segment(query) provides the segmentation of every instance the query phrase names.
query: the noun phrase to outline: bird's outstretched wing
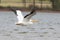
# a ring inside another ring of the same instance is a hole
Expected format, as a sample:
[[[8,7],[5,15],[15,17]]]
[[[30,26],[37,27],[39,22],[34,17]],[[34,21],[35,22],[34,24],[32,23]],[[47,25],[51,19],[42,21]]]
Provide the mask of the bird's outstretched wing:
[[[18,21],[21,22],[23,21],[24,17],[22,14],[22,12],[20,10],[16,10],[17,16]]]
[[[27,21],[29,21],[31,17],[35,15],[36,14],[35,10],[32,10],[31,12],[24,17]]]
[[[14,15],[17,15],[16,11],[17,10],[11,7],[8,8],[16,14]]]
[[[19,10],[17,10],[11,7],[9,7],[11,11],[12,11],[16,14],[14,15],[17,15],[17,18],[19,22],[22,22],[24,17],[23,16],[21,11]]]

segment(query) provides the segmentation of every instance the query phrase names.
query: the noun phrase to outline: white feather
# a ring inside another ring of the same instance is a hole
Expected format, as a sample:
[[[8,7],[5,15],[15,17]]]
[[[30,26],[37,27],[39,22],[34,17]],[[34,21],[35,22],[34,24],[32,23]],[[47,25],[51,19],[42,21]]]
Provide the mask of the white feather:
[[[17,18],[19,23],[21,23],[22,22],[24,18],[21,11],[20,10],[16,10],[17,14]]]

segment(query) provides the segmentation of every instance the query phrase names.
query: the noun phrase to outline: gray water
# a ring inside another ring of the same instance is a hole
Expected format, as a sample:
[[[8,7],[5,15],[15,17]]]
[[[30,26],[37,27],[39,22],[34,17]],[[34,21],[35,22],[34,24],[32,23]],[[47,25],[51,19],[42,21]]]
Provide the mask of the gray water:
[[[32,19],[36,19],[36,20],[39,20],[39,22],[35,23],[33,25],[21,26],[21,25],[15,25],[15,22],[17,22],[17,19],[15,15],[13,12],[3,12],[3,11],[0,11],[0,40],[60,40],[60,14],[59,13],[37,12],[37,14],[36,15],[32,17]],[[22,12],[24,16],[27,14],[27,12]],[[28,12],[28,13],[30,13]]]

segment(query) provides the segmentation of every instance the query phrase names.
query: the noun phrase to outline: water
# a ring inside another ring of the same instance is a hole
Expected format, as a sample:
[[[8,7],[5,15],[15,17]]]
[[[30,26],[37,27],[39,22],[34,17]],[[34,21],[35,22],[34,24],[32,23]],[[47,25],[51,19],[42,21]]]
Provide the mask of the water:
[[[15,25],[15,22],[17,22],[17,19],[15,15],[13,12],[2,12],[2,11],[0,11],[0,38],[1,40],[60,40],[60,14],[59,13],[37,12],[37,14],[36,15],[32,17],[32,19],[36,19],[39,20],[39,22],[33,24],[33,25],[27,25],[27,26]],[[22,12],[24,14],[24,16],[27,14],[27,12]],[[28,13],[29,13],[29,12]],[[25,13],[26,13],[26,14]]]

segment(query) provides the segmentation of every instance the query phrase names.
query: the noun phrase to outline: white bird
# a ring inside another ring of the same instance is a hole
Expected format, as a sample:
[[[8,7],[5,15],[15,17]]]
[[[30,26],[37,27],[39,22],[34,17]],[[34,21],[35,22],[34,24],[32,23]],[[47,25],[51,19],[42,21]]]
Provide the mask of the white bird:
[[[35,20],[31,20],[31,17],[35,15],[36,14],[35,10],[33,10],[28,14],[25,16],[23,16],[21,11],[19,10],[10,9],[13,11],[14,11],[17,16],[18,22],[17,21],[16,25],[24,25],[33,24],[34,21],[37,21]]]

